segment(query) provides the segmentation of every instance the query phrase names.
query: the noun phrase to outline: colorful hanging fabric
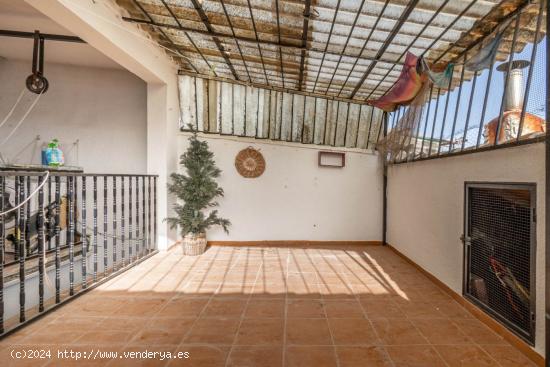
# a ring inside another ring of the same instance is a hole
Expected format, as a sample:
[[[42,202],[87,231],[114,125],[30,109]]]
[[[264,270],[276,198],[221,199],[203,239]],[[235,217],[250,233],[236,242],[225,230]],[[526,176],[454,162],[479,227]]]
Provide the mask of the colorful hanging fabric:
[[[449,63],[444,70],[440,72],[432,71],[424,58],[422,56],[421,61],[421,66],[422,72],[426,73],[431,82],[436,86],[440,88],[448,88],[453,75],[454,65],[453,63]]]
[[[495,36],[486,44],[479,49],[478,53],[465,62],[465,67],[467,71],[477,72],[491,67],[507,27],[511,23],[511,18],[504,23],[495,30]]]
[[[408,52],[401,73],[397,81],[391,89],[383,96],[375,100],[368,100],[367,103],[371,105],[379,108],[387,112],[392,112],[400,105],[406,104],[415,98],[421,88],[423,80],[422,77],[417,70],[418,57],[410,52]]]

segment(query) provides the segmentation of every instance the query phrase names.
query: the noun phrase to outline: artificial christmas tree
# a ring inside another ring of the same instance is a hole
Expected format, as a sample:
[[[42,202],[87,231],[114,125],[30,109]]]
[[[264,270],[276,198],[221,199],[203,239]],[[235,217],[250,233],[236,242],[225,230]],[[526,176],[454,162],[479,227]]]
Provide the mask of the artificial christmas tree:
[[[174,210],[177,216],[166,219],[172,228],[179,227],[183,238],[183,247],[185,255],[198,255],[204,252],[206,247],[206,230],[213,225],[221,225],[228,234],[229,220],[218,217],[218,210],[213,210],[205,215],[205,209],[217,206],[215,198],[224,196],[223,189],[217,185],[216,179],[220,176],[221,170],[217,168],[213,158],[213,153],[209,151],[207,142],[198,140],[196,131],[190,126],[193,133],[189,139],[189,146],[187,150],[180,158],[180,163],[186,170],[186,174],[172,173],[171,178],[172,182],[168,185],[169,192],[177,196],[180,202],[174,205]]]

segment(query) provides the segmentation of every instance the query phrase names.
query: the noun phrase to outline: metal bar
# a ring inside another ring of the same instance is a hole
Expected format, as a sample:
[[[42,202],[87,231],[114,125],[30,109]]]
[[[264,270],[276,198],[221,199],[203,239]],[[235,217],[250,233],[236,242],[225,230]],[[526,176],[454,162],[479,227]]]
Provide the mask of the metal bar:
[[[506,91],[508,87],[509,82],[510,74],[512,67],[514,56],[514,51],[516,43],[519,27],[519,23],[522,15],[518,15],[514,26],[514,30],[512,42],[510,50],[507,70],[505,78],[505,82],[503,88],[499,115],[496,129],[495,140],[493,144],[497,146],[500,134],[505,102],[506,95]]]
[[[213,36],[213,40],[225,61],[233,76],[236,80],[240,80],[224,48],[219,39],[215,36]],[[213,32],[213,29],[206,14],[203,9],[200,2],[197,0],[191,0],[192,3],[206,29],[211,33]]]
[[[281,36],[280,23],[280,22],[279,1],[280,0],[275,0],[276,13],[277,27],[277,33],[278,41],[279,45],[281,44],[281,39],[280,34]],[[282,48],[279,46],[278,48],[279,52],[279,58],[281,71],[281,75],[282,85],[284,89],[285,87],[284,70],[282,56]]]
[[[148,217],[147,222],[148,227],[147,232],[147,236],[148,244],[147,248],[148,250],[148,254],[151,250],[151,177],[148,177],[148,186],[147,184],[148,192],[148,202],[147,209],[148,207],[147,213]]]
[[[430,19],[426,22],[420,31],[408,45],[398,58],[397,61],[399,61],[406,55],[408,51],[416,42],[432,22],[439,14],[447,4],[450,0],[445,0],[433,14]],[[367,101],[372,95],[385,80],[390,73],[392,72],[396,65],[397,64],[393,64],[392,66],[380,80],[373,90],[369,94],[366,99]],[[440,34],[438,38],[441,37],[449,28],[451,25]],[[434,45],[436,41],[435,39],[434,41],[426,50],[430,49]],[[458,20],[460,16],[459,16],[450,24],[454,24]],[[419,57],[419,58],[423,56],[426,51]],[[393,86],[387,89],[389,91]],[[470,6],[474,3],[472,3],[468,6]]]
[[[158,225],[157,218],[157,177],[156,175],[153,179],[154,186],[152,187],[154,188],[153,192],[154,206],[153,205],[154,213],[153,219],[154,223],[154,228],[153,226],[154,232],[154,242],[155,240],[154,246],[156,250],[158,247],[157,226]]]
[[[303,78],[304,74],[305,62],[305,57],[307,46],[308,35],[309,27],[309,20],[311,15],[310,11],[311,5],[311,0],[305,0],[303,16],[304,18],[303,22],[302,35],[302,41],[301,45],[302,47],[300,63],[299,77],[298,82],[297,89],[302,91]],[[340,1],[338,0],[337,8],[336,9],[335,14],[337,13]],[[332,28],[334,25],[334,19],[331,28],[331,34],[332,32]],[[279,44],[280,42],[280,35],[279,37]],[[328,45],[329,40],[326,44]],[[313,90],[315,90],[315,85]],[[330,41],[330,35],[329,38]],[[324,59],[324,53],[323,56]],[[321,64],[322,67],[322,61]]]
[[[438,90],[436,100],[436,104],[434,113],[434,117],[432,127],[428,152],[428,156],[431,156],[434,135],[436,126],[438,110],[439,110],[439,105],[441,88],[438,88]]]
[[[484,120],[486,112],[487,102],[491,85],[492,80],[492,76],[496,54],[495,52],[495,57],[493,57],[493,58],[490,65],[488,77],[486,85],[485,93],[482,110],[478,132],[476,143],[476,149],[479,148],[480,142],[481,137],[484,124]]]
[[[125,250],[126,244],[126,236],[125,225],[126,221],[125,212],[125,192],[126,178],[121,176],[121,259],[122,267],[126,266],[125,265],[126,259],[126,254]]]
[[[225,2],[224,0],[220,0],[221,5],[227,21],[229,25],[233,37],[237,37],[236,36],[233,25],[226,9]],[[252,80],[245,60],[239,43],[237,39],[234,39],[239,53],[246,71],[249,81],[253,81]],[[180,25],[181,27],[181,25],[178,21],[178,25]],[[165,0],[161,1],[165,2]]]
[[[141,246],[141,239],[139,230],[140,226],[139,220],[140,218],[140,214],[139,216],[140,211],[139,198],[140,193],[139,186],[139,177],[136,177],[135,180],[136,187],[135,192],[136,193],[135,200],[136,207],[135,218],[135,242],[136,246],[135,251],[136,258],[140,258]]]
[[[392,29],[388,37],[378,51],[374,59],[380,59],[393,40],[416,5],[420,0],[411,0]],[[369,66],[352,92],[349,98],[353,98],[362,85],[368,77],[376,65],[378,60],[374,60]]]
[[[253,14],[252,9],[250,2],[250,0],[247,0],[248,8],[250,15],[252,23],[256,41],[260,40],[259,39]],[[266,83],[268,85],[270,84],[267,75],[264,62],[262,51],[259,43],[257,42],[256,44],[258,49],[261,62],[263,70]],[[310,0],[305,0],[308,1]]]
[[[374,108],[373,106],[369,106],[371,107],[371,114],[369,122],[369,129],[367,134],[366,149],[368,149],[370,145],[370,139],[372,127],[374,115]]]
[[[475,89],[477,80],[477,73],[475,73],[473,78],[471,92],[468,107],[463,135],[463,138],[461,146],[461,151],[464,150],[469,123],[472,106],[473,102],[473,98],[475,93]]]
[[[85,43],[87,42],[78,37],[72,36],[52,34],[43,33],[39,33],[41,38],[45,40],[76,43]],[[9,37],[22,38],[26,38],[33,39],[35,36],[35,32],[27,32],[8,30],[0,29],[0,36]]]
[[[104,176],[103,179],[103,234],[103,276],[106,276],[108,271],[108,235],[107,237],[108,231],[108,189],[107,176]]]
[[[323,137],[323,144],[326,144],[326,136],[328,121],[328,115],[329,107],[329,103],[332,103],[328,100],[326,101],[325,118],[324,128]]]
[[[354,146],[356,149],[358,144],[359,128],[361,120],[362,105],[359,106],[359,111],[358,116],[356,130],[356,136]]]
[[[340,6],[341,0],[338,0],[336,6],[334,10],[334,15],[332,20],[330,29],[325,46],[324,52],[322,53],[322,57],[321,62],[319,66],[313,88],[312,92],[315,92],[316,87],[319,79],[320,73],[324,63],[325,58],[332,35],[333,30],[336,23],[336,19],[338,12]],[[303,70],[303,63],[305,52],[306,51],[302,51],[302,63],[300,69],[301,74]],[[300,82],[301,84],[301,80],[300,78]]]
[[[464,78],[464,74],[465,70],[464,63],[466,62],[467,54],[466,52],[464,55],[464,60],[461,72],[461,74],[457,99],[454,117],[453,122],[449,148],[448,152],[451,153],[453,149],[454,143],[454,138],[457,119],[460,105],[460,101],[462,93],[462,87]]]
[[[545,231],[544,235],[545,241],[545,296],[545,360],[548,365],[550,358],[550,287],[548,286],[550,283],[550,184],[550,135],[547,131],[545,135],[545,210],[544,214],[545,222]],[[550,121],[550,80],[547,76],[546,83],[545,118],[546,122]],[[548,34],[546,40],[545,71],[545,75],[548,75],[550,71],[550,49],[548,46]],[[550,1],[546,1],[546,25],[550,24]],[[543,13],[543,8],[540,9],[539,14]],[[521,136],[518,131],[518,137]]]
[[[132,183],[133,179],[129,177],[128,202],[129,207],[128,214],[128,218],[129,224],[128,222],[129,233],[128,237],[129,247],[129,263],[133,263],[133,221],[132,214],[133,216],[132,194]]]
[[[81,179],[81,222],[81,247],[82,261],[81,265],[82,279],[81,278],[82,285],[82,289],[87,289],[87,248],[88,244],[87,231],[87,205],[86,201],[87,199],[86,190],[87,182],[87,178],[83,176]]]
[[[382,228],[382,245],[387,245],[387,187],[388,181],[387,168],[386,159],[384,159],[383,164],[383,210],[382,221],[383,219]],[[383,135],[385,139],[387,135],[387,129],[388,113],[384,111],[383,120]]]
[[[24,234],[25,242],[26,256],[31,255],[32,253],[31,249],[30,232],[30,228],[31,210],[30,204],[26,204],[28,205],[25,205],[25,217]],[[31,195],[31,177],[27,175],[26,180],[26,189],[25,198]]]
[[[349,115],[350,105],[348,104],[346,113],[346,117],[344,133],[344,148],[347,144],[347,136],[349,121]]]
[[[26,299],[25,288],[25,255],[26,245],[24,230],[26,218],[25,213],[25,207],[29,204],[25,204],[17,210],[16,227],[16,241],[18,242],[19,258],[19,321],[24,322],[26,318],[25,311],[25,303]],[[17,176],[18,185],[15,186],[18,193],[16,197],[16,204],[19,205],[26,199],[25,190],[25,185],[24,176]]]
[[[525,93],[518,131],[518,135],[516,140],[520,140],[522,133],[523,125],[527,107],[530,91],[530,86],[531,86],[535,60],[539,38],[540,28],[542,23],[543,5],[543,1],[541,1],[540,4],[539,14],[537,20],[537,25],[531,58],[530,62],[531,62],[528,75]]]
[[[0,333],[4,333],[4,273],[5,251],[5,221],[4,216],[0,216]],[[0,177],[0,211],[4,211],[6,205],[4,198],[5,190],[6,186],[5,183],[6,177]]]
[[[330,87],[331,86],[339,66],[344,53],[345,53],[347,47],[352,34],[354,30],[357,23],[359,17],[362,13],[365,2],[365,0],[361,0],[361,3],[359,9],[356,14],[345,42],[342,50],[342,54],[338,55],[338,60],[333,74],[329,82],[328,86],[325,93],[329,93]],[[374,29],[371,29],[371,34],[373,30]]]
[[[437,153],[437,155],[440,155],[444,131],[446,123],[446,119],[450,97],[452,80],[453,80],[453,75],[451,75],[447,89],[447,94],[446,99],[443,116],[443,120],[439,139],[439,143]]]
[[[60,234],[61,230],[60,225],[61,195],[60,180],[60,176],[55,176],[55,269],[56,303],[61,303],[60,293],[60,289],[61,285],[60,280],[60,269],[61,265],[60,252]]]
[[[339,107],[339,103],[341,102],[337,102],[336,113],[337,118],[336,119],[334,122],[335,123],[334,128],[334,135],[332,140],[332,144],[330,145],[335,146],[336,144],[337,133],[338,127],[338,123]]]
[[[97,176],[93,176],[93,281],[95,282],[97,281],[98,261],[98,220],[97,222],[98,214],[98,210],[97,187]]]
[[[68,234],[67,238],[69,250],[69,294],[70,296],[74,295],[74,234],[75,228],[74,219],[75,215],[74,208],[74,176],[69,176],[67,180],[68,202]]]
[[[427,128],[431,106],[431,103],[433,91],[433,83],[430,88],[430,96],[428,100],[428,105],[427,109],[426,118],[424,126],[424,130],[422,140],[421,148],[420,152],[419,157],[422,157],[423,153],[423,149],[426,136]],[[415,144],[415,152],[416,150],[416,142]]]
[[[113,195],[112,202],[112,228],[113,232],[112,239],[112,263],[113,271],[117,271],[118,268],[117,263],[117,251],[118,253],[117,244],[117,235],[118,237],[117,228],[117,178],[118,177],[114,176],[112,182],[112,197]]]
[[[48,234],[47,232],[48,244],[48,250],[52,250],[52,239],[54,236],[54,224],[53,220],[54,214],[54,205],[55,201],[51,199],[53,198],[52,189],[52,179],[51,174],[48,178],[47,188],[48,196],[47,206],[48,210],[47,224]]]
[[[147,253],[146,248],[147,243],[146,224],[146,200],[145,181],[145,177],[141,177],[142,183],[142,237],[141,241],[142,247],[142,256],[146,254]]]

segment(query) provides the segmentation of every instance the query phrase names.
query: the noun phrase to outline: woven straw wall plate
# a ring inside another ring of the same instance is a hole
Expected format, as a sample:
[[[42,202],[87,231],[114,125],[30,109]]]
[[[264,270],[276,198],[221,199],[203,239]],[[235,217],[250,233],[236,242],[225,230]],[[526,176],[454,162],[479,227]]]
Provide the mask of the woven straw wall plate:
[[[235,166],[237,170],[243,177],[248,178],[255,178],[261,176],[265,170],[266,163],[264,158],[262,154],[257,150],[249,146],[248,148],[241,150],[237,155],[235,159]]]

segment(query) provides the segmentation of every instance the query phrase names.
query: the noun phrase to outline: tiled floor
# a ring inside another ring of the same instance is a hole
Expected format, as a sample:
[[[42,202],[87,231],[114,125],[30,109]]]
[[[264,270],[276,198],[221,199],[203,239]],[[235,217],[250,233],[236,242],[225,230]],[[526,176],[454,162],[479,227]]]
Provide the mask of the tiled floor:
[[[212,247],[201,257],[183,257],[179,249],[159,254],[0,342],[0,365],[76,365],[111,366],[134,365],[276,367],[453,366],[530,366],[530,362],[506,342],[474,318],[424,276],[386,247],[364,247],[308,249]],[[189,359],[124,358],[123,352],[189,352]],[[118,357],[74,360],[58,358],[57,350],[92,353],[118,352]],[[52,350],[52,359],[15,360],[11,358],[12,350]]]

